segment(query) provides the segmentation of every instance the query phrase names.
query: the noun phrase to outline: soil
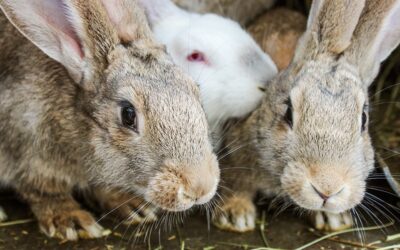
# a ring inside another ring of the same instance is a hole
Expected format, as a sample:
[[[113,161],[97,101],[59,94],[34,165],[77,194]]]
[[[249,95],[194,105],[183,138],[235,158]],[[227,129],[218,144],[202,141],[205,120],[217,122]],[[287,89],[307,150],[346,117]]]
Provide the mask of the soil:
[[[260,224],[255,231],[242,234],[222,231],[212,226],[208,227],[207,217],[199,211],[187,216],[182,223],[173,225],[164,223],[159,227],[147,230],[150,237],[137,237],[137,226],[131,226],[119,225],[120,222],[107,218],[99,223],[112,231],[109,236],[95,240],[81,240],[77,242],[65,242],[54,239],[50,239],[40,233],[35,221],[9,226],[0,226],[0,250],[51,249],[83,249],[94,250],[135,249],[139,250],[158,249],[201,249],[205,250],[218,249],[252,249],[266,246],[261,235]],[[311,231],[310,225],[305,218],[301,218],[290,210],[277,216],[272,212],[267,213],[264,234],[270,247],[288,249],[294,249],[324,235],[320,232]],[[4,207],[10,217],[8,221],[12,221],[33,218],[27,206],[19,202],[12,193],[1,193],[0,198],[0,205]],[[365,232],[365,242],[371,242],[384,239],[386,234],[394,234],[400,232],[398,223],[393,226],[387,228],[382,231],[378,230]],[[327,240],[306,249],[353,249],[356,247],[346,244]],[[359,234],[355,233],[340,235],[340,240],[360,242]],[[388,197],[386,200],[392,204],[396,204],[399,200]],[[398,216],[394,210],[390,217]],[[265,211],[265,207],[260,207],[260,211]],[[380,215],[382,222],[385,216]],[[372,219],[370,225],[375,225]],[[391,215],[386,210],[386,214]]]

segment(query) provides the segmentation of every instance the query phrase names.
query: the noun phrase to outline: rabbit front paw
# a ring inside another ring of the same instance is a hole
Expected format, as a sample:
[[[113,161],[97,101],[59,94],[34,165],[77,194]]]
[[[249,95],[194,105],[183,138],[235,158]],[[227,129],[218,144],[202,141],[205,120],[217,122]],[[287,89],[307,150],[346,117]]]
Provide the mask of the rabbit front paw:
[[[2,207],[0,205],[0,222],[7,220],[7,215]]]
[[[213,224],[220,229],[237,232],[244,232],[254,230],[255,226],[256,214],[256,210],[255,206],[250,198],[245,196],[232,196],[224,201],[224,203],[216,212],[216,214],[213,219]]]
[[[143,199],[139,196],[132,194],[116,190],[107,190],[99,188],[94,191],[95,198],[101,206],[104,213],[103,218],[109,215],[122,219],[124,224],[130,224],[149,223],[153,222],[157,220],[156,209],[153,205]]]
[[[353,220],[350,212],[346,212],[338,214],[331,213],[327,212],[318,212],[311,216],[313,216],[312,220],[313,220],[314,227],[319,230],[330,231],[339,231],[350,228],[353,226]]]
[[[76,202],[72,200],[66,200],[50,203],[43,203],[32,206],[33,211],[37,217],[40,229],[43,233],[50,237],[58,238],[62,240],[75,241],[81,238],[99,238],[103,236],[103,229],[96,221],[90,213],[80,208]]]

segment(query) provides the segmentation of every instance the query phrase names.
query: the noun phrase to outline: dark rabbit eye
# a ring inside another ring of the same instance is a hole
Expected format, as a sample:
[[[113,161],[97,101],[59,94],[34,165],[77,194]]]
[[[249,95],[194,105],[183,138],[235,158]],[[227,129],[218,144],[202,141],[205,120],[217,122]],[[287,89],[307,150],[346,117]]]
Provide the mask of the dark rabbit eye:
[[[293,125],[293,117],[292,108],[292,104],[290,99],[289,98],[286,102],[287,106],[287,109],[285,114],[284,119],[289,126],[292,127]]]
[[[366,111],[363,111],[362,116],[362,125],[361,130],[364,131],[366,129],[367,117]]]
[[[121,115],[123,125],[137,132],[138,129],[137,126],[138,125],[136,112],[134,107],[133,106],[133,105],[128,102],[122,102],[121,105],[122,106]]]

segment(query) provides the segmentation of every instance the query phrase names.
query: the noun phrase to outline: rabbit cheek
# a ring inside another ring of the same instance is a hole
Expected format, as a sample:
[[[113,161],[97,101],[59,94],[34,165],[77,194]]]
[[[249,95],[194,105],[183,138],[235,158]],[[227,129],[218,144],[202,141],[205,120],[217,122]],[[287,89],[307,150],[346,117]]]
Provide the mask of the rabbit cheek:
[[[188,199],[178,202],[178,193],[180,193],[182,189],[182,175],[178,172],[174,170],[170,169],[165,169],[163,172],[159,173],[150,181],[148,189],[145,195],[145,199],[162,208],[163,209],[173,211],[179,211],[184,210],[191,207],[194,202]]]
[[[283,173],[281,177],[281,181],[282,187],[285,193],[288,194],[291,199],[298,205],[305,208],[311,209],[321,204],[313,204],[317,202],[310,202],[307,198],[308,196],[304,194],[304,190],[307,190],[307,177],[304,172],[306,172],[304,168],[295,164],[289,163],[284,169]]]
[[[308,170],[303,164],[295,163],[288,163],[287,167],[284,170],[281,180],[283,189],[296,204],[306,209],[313,210],[319,210],[323,208],[326,202],[318,195],[326,192],[321,190],[320,185],[315,184],[312,182],[320,183],[321,179],[314,176],[315,174]]]

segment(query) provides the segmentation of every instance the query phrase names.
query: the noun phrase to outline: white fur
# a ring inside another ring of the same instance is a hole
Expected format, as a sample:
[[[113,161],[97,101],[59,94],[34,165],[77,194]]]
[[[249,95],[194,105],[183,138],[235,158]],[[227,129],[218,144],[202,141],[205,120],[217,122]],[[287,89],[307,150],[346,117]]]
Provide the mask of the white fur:
[[[174,62],[190,75],[200,86],[202,101],[211,129],[219,138],[222,125],[230,118],[239,118],[248,114],[257,107],[263,95],[259,88],[264,87],[268,80],[277,74],[277,68],[269,56],[265,54],[250,36],[235,21],[212,14],[198,14],[187,12],[175,6],[168,0],[140,0],[145,8],[157,40],[165,45]],[[207,59],[207,63],[195,62],[188,61],[186,57],[195,51],[202,52]]]
[[[99,238],[103,236],[103,232],[104,230],[99,224],[95,223],[89,226],[85,227],[85,230],[89,233],[89,237],[94,238]]]

